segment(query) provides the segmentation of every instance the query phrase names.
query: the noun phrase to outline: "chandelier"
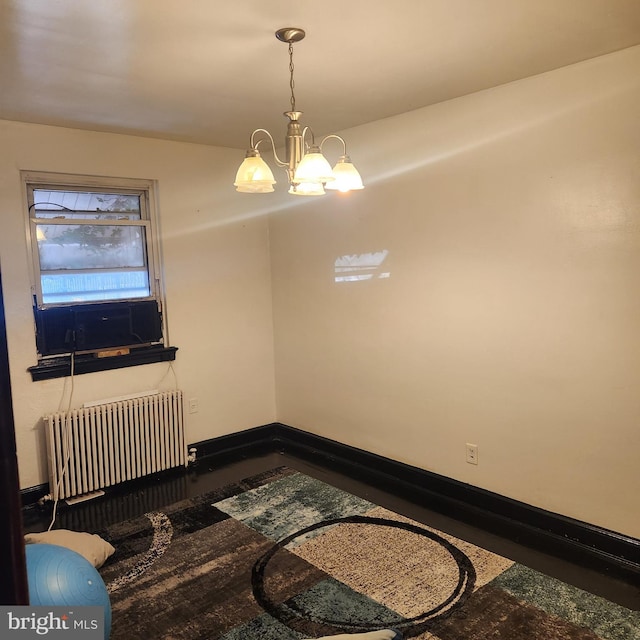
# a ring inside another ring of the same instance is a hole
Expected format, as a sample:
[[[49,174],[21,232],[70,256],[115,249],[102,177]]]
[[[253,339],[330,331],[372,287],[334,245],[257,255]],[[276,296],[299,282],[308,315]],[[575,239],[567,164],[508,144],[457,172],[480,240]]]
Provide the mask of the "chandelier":
[[[283,113],[288,119],[285,141],[285,161],[279,158],[272,135],[265,129],[255,129],[250,138],[250,146],[243,161],[238,170],[234,184],[239,193],[266,193],[273,192],[276,181],[271,170],[260,154],[259,145],[265,141],[270,142],[276,164],[286,170],[289,184],[289,193],[295,195],[314,196],[325,195],[325,189],[347,192],[364,188],[361,177],[346,152],[346,144],[343,138],[335,134],[326,135],[317,145],[312,130],[307,125],[303,128],[300,122],[301,112],[296,110],[294,87],[293,43],[301,41],[305,36],[305,31],[299,28],[280,28],[275,34],[278,40],[288,44],[291,98],[290,98],[291,110]],[[333,169],[323,154],[323,145],[329,140],[336,140],[342,144],[342,153]]]

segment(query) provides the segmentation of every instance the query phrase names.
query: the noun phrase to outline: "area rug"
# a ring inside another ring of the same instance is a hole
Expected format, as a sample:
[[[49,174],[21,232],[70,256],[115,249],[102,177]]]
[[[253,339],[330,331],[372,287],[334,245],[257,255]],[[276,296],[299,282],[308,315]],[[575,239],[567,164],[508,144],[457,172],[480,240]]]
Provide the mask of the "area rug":
[[[573,587],[288,468],[282,467],[98,532],[113,544],[117,552],[101,569],[112,603],[112,639],[292,640],[386,628],[397,628],[406,638],[452,640],[498,639],[519,640],[579,639],[640,640],[640,614]]]

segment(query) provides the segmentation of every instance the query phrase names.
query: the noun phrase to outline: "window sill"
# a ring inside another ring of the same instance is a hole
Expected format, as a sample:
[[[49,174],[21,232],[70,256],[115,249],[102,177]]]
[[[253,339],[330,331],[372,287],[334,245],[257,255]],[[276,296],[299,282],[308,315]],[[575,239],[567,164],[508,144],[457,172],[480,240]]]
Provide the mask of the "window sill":
[[[153,347],[138,348],[133,350],[128,354],[109,357],[99,358],[92,354],[76,355],[74,359],[74,375],[122,368],[146,364],[175,360],[178,347],[151,346]],[[67,355],[53,358],[39,360],[38,364],[28,368],[33,381],[39,381],[62,377],[67,377],[71,375],[71,357]]]

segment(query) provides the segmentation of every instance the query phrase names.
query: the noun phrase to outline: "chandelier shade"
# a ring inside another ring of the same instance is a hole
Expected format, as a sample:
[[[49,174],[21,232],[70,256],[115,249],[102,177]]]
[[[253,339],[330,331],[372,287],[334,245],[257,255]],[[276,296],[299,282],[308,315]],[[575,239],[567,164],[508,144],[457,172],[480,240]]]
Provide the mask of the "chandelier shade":
[[[301,183],[326,183],[335,180],[332,169],[329,163],[322,154],[318,146],[314,145],[302,158],[295,171],[294,176],[294,182]]]
[[[342,156],[333,168],[334,180],[326,184],[326,188],[332,190],[337,190],[341,192],[345,192],[363,189],[364,187],[360,174],[350,160],[349,156]]]
[[[292,183],[288,192],[289,194],[303,196],[321,196],[326,194],[322,182],[302,182],[300,183]]]
[[[258,150],[258,145],[265,140],[270,142],[276,165],[285,169],[289,186],[289,194],[315,196],[326,194],[325,188],[342,192],[364,189],[363,181],[346,153],[346,144],[343,138],[335,134],[328,134],[317,145],[312,130],[307,125],[303,128],[300,122],[301,112],[296,110],[294,86],[293,43],[302,40],[305,36],[304,30],[292,27],[278,29],[275,37],[289,45],[290,88],[291,92],[290,104],[291,108],[283,114],[289,119],[285,139],[285,160],[279,158],[272,135],[265,129],[255,129],[250,138],[250,147],[236,174],[234,185],[237,191],[243,193],[273,193],[276,181],[267,163],[262,159]],[[342,145],[342,155],[333,169],[322,152],[322,146],[328,139],[337,139]],[[306,139],[310,136],[310,144]]]
[[[237,171],[234,185],[239,192],[250,193],[266,193],[274,191],[273,185],[276,183],[272,172],[268,165],[260,156],[259,152],[256,150],[254,155],[247,155]]]

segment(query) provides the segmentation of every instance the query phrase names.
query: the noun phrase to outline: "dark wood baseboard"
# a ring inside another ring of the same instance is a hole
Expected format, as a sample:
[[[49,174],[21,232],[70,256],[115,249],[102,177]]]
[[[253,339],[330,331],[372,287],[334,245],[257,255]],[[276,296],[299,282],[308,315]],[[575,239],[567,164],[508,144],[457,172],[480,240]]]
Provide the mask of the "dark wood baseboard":
[[[271,451],[280,451],[326,466],[415,503],[532,548],[627,579],[640,579],[640,540],[535,507],[483,489],[279,423],[275,423],[196,444],[200,456],[224,459],[230,455],[239,456]]]
[[[279,423],[273,423],[189,445],[196,448],[198,459],[209,464],[221,464],[266,453],[281,452],[322,465],[424,507],[526,546],[598,571],[633,582],[640,580],[640,540],[526,504],[498,494],[292,427]],[[27,489],[23,494],[23,503],[38,492]]]

